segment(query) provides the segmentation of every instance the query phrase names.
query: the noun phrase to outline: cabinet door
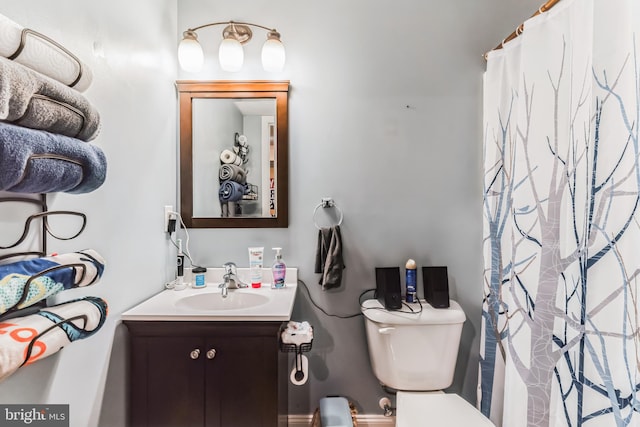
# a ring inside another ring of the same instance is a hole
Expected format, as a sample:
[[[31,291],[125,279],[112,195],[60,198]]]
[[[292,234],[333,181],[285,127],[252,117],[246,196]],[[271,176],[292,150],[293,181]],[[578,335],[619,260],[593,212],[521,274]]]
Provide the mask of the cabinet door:
[[[132,367],[132,387],[131,406],[133,426],[158,427],[200,427],[204,425],[204,365],[206,358],[204,354],[204,340],[196,337],[145,337],[134,339],[132,343],[133,362]]]
[[[206,427],[274,427],[278,425],[278,398],[277,359],[278,353],[277,340],[272,337],[226,337],[207,339],[207,349],[215,349],[215,357],[206,363]]]

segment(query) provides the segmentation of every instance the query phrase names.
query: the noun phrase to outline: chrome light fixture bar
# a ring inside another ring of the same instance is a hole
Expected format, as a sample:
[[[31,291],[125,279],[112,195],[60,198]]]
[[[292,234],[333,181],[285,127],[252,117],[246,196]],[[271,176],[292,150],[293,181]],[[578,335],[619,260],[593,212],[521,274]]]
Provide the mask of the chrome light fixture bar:
[[[183,70],[191,72],[201,71],[204,60],[203,50],[198,40],[197,31],[203,28],[220,25],[225,26],[222,32],[222,40],[219,46],[218,55],[221,68],[226,71],[233,72],[241,70],[244,59],[244,53],[242,45],[250,41],[253,35],[251,27],[267,30],[267,38],[263,46],[261,56],[263,67],[267,72],[277,72],[283,69],[285,61],[285,50],[280,38],[280,33],[273,29],[257,24],[242,22],[227,21],[211,23],[188,29],[183,32],[183,39],[178,46],[178,56],[180,65]]]

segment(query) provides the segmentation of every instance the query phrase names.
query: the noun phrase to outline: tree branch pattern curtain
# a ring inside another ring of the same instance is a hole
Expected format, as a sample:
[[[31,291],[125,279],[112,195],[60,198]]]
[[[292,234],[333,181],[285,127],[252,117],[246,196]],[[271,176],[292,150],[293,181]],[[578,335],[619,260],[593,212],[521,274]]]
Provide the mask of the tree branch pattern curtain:
[[[480,409],[499,427],[579,427],[640,426],[639,318],[640,230],[639,200],[640,178],[638,129],[640,114],[640,0],[563,0],[550,11],[527,20],[523,34],[500,50],[489,53],[484,81],[484,198],[483,215],[484,293],[478,398]]]

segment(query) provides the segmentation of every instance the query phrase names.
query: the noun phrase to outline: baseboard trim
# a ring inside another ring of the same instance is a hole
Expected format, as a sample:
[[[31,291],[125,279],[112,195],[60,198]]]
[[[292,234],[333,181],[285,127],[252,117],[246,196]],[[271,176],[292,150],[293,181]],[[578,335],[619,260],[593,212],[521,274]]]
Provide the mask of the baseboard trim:
[[[386,417],[382,415],[371,415],[363,414],[357,416],[358,427],[395,427],[395,417]],[[313,415],[288,415],[288,427],[309,427],[313,418]]]

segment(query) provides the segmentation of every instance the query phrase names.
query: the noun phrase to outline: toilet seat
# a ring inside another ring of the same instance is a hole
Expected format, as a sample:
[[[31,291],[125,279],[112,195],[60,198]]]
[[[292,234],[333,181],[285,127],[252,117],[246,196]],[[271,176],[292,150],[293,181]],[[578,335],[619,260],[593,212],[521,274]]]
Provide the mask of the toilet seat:
[[[419,392],[406,392],[398,391],[396,397],[396,427],[494,427],[496,426],[477,409],[461,397],[455,394],[449,393]]]

